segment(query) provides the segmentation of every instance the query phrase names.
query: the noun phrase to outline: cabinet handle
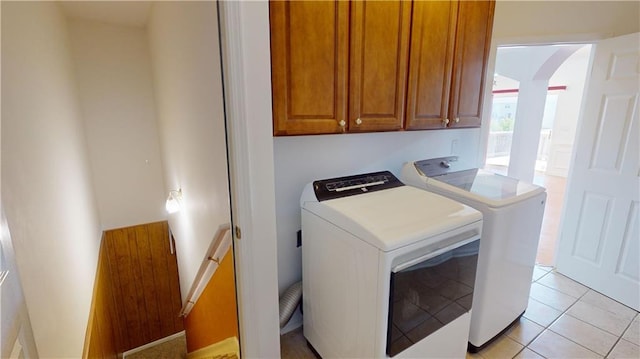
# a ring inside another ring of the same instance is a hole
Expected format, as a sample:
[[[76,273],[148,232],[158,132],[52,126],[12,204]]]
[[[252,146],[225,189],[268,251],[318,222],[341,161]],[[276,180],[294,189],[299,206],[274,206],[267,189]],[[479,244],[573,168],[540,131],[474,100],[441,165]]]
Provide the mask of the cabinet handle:
[[[443,127],[445,127],[449,124],[450,120],[447,118],[446,118],[442,121]]]
[[[456,117],[455,119],[455,123],[459,123],[460,120],[459,117]]]
[[[345,125],[346,127],[346,122],[344,120],[340,120],[338,123],[341,128],[341,131],[344,133],[346,130]]]
[[[355,125],[360,125],[362,124],[362,120],[359,118],[357,118],[355,122],[357,124]]]

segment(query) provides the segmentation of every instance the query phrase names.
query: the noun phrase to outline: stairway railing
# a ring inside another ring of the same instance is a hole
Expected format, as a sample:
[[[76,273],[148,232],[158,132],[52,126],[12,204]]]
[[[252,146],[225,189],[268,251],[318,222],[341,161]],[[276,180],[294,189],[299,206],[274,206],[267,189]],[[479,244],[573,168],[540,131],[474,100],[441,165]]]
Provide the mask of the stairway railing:
[[[186,298],[180,313],[181,317],[186,317],[194,306],[207,284],[214,274],[223,258],[231,246],[230,224],[226,223],[219,226],[204,257],[196,276]]]

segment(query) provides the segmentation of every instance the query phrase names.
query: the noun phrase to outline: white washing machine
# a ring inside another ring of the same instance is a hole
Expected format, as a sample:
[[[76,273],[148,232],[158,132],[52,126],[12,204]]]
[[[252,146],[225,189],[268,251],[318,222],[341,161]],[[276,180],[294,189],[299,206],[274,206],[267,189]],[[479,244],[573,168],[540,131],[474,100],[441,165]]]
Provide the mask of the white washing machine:
[[[483,228],[473,304],[473,312],[469,337],[469,351],[476,352],[488,344],[515,323],[527,308],[533,270],[535,263],[547,191],[542,187],[480,169],[461,169],[457,156],[451,156],[426,160],[403,164],[401,179],[404,183],[446,196],[477,209],[483,213]]]
[[[356,358],[415,357],[464,358],[466,350],[482,222],[482,214],[470,207],[441,196],[402,184],[392,173],[387,171],[316,181],[306,186],[300,200],[302,219],[303,309],[303,328],[308,344],[323,358]]]

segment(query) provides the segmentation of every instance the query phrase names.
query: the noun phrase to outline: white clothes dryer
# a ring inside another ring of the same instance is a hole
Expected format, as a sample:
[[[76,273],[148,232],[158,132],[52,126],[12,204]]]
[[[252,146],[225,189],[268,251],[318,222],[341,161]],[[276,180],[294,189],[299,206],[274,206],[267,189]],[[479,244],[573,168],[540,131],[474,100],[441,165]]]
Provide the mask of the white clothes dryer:
[[[477,352],[505,331],[520,318],[527,308],[546,198],[546,190],[542,187],[480,169],[474,168],[461,168],[457,156],[451,156],[407,163],[403,165],[401,178],[404,183],[442,195],[473,207],[483,213],[483,230],[480,243],[480,251],[474,296],[468,348],[469,352]]]
[[[391,172],[386,171],[317,181],[306,185],[300,200],[302,221],[303,309],[303,332],[308,343],[322,358],[430,358],[464,358],[466,350],[483,215],[479,211],[450,199],[403,184]]]

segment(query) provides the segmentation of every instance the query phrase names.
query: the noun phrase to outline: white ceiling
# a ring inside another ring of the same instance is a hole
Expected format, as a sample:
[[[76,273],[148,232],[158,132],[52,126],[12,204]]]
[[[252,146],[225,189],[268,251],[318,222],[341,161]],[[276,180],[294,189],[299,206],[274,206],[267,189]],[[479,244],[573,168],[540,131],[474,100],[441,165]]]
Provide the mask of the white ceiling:
[[[80,19],[98,21],[112,24],[145,27],[152,1],[94,1],[86,0],[84,1],[60,1],[60,5],[67,17],[74,19]]]

